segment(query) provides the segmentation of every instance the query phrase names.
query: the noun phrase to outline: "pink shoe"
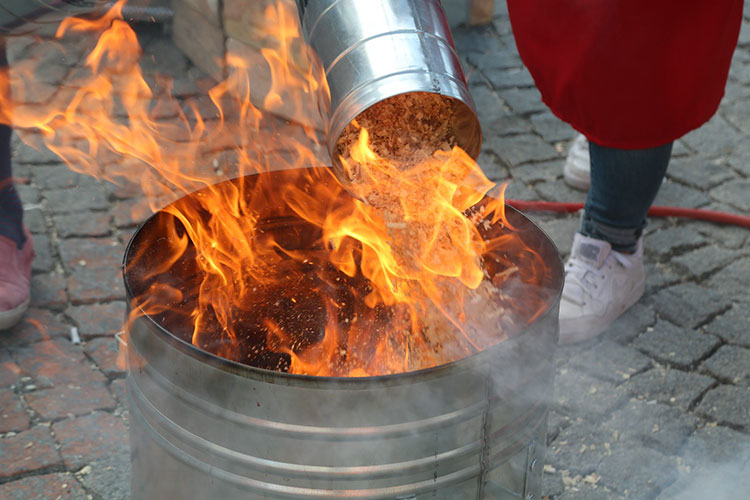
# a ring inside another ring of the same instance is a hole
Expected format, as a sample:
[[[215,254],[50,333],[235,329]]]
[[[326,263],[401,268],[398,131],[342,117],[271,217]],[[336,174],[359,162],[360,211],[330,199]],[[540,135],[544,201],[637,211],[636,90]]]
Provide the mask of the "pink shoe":
[[[6,237],[0,236],[0,331],[12,327],[20,320],[30,303],[30,288],[31,264],[35,254],[31,234],[25,229],[27,240],[23,248],[19,250],[14,242]]]

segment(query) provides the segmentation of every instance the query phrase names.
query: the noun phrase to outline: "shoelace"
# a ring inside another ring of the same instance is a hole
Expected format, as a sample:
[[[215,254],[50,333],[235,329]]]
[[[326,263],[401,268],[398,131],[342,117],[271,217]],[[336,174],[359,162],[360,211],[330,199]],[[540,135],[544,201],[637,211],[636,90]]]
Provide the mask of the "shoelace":
[[[605,276],[604,269],[611,269],[615,262],[627,269],[632,268],[633,264],[626,256],[618,252],[611,251],[599,269],[581,259],[575,258],[570,259],[566,264],[566,288],[565,293],[566,297],[582,305],[587,298],[592,298]]]

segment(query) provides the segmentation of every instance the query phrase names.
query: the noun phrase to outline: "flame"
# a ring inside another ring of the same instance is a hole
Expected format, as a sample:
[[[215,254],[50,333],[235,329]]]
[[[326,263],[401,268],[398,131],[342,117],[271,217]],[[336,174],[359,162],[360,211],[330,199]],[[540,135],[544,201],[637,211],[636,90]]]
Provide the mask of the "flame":
[[[497,342],[514,308],[529,322],[545,305],[541,299],[512,305],[497,287],[519,275],[523,283],[540,283],[546,270],[541,258],[525,245],[505,218],[502,194],[494,199],[485,197],[495,186],[463,150],[439,151],[415,167],[403,171],[370,148],[368,132],[364,127],[350,153],[365,181],[359,199],[385,192],[396,209],[394,218],[347,194],[327,169],[315,168],[325,164],[320,111],[328,108],[329,96],[324,73],[301,36],[296,15],[285,3],[269,6],[265,12],[271,47],[263,48],[261,61],[230,53],[226,59],[228,78],[210,88],[203,98],[183,99],[172,95],[172,82],[165,78],[147,79],[138,65],[142,52],[132,28],[122,20],[122,0],[99,18],[68,18],[61,23],[49,50],[64,50],[68,43],[89,45],[83,66],[75,69],[47,99],[38,98],[44,89],[34,84],[40,60],[22,61],[0,77],[0,121],[24,130],[24,142],[54,151],[71,169],[120,184],[138,182],[153,212],[161,210],[159,243],[138,248],[130,264],[148,271],[146,288],[134,298],[132,322],[141,313],[164,319],[174,331],[190,326],[185,335],[194,345],[233,360],[309,375],[364,376],[407,371],[436,365],[470,354]],[[259,71],[270,75],[267,92],[257,95],[255,76]],[[486,314],[488,323],[475,327],[469,317]],[[170,273],[179,267],[188,277],[176,282]],[[476,309],[479,304],[495,303],[494,310]]]

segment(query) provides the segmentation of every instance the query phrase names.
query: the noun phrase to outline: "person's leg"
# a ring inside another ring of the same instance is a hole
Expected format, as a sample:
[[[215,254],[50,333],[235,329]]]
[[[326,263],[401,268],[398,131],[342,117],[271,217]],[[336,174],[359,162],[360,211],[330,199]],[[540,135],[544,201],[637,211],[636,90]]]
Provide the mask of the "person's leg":
[[[23,206],[13,183],[11,165],[11,128],[6,124],[0,126],[0,331],[17,324],[30,304],[30,289],[31,263],[34,256],[33,241],[23,225]],[[0,37],[0,78],[7,75],[7,61],[5,55],[5,48],[2,37]],[[7,81],[0,81],[0,91],[8,91]],[[7,118],[10,113],[4,113],[0,108],[0,116]]]
[[[10,141],[12,130],[7,124],[0,124],[0,236],[5,236],[15,242],[19,249],[24,245],[25,239],[23,228],[23,207],[12,180],[11,159],[11,145]],[[4,40],[0,36],[0,79],[7,75],[7,60]],[[0,88],[5,87],[0,82]]]
[[[570,258],[566,264],[565,283],[560,305],[560,343],[572,343],[592,338],[602,332],[621,314],[636,302],[643,295],[645,280],[641,235],[646,224],[646,215],[660,187],[668,165],[672,147],[671,143],[655,148],[640,150],[622,150],[603,147],[590,142],[591,183],[579,231],[575,236]]]
[[[589,147],[591,163],[591,186],[588,193],[580,232],[587,236],[609,242],[614,250],[625,252],[633,252],[646,224],[646,215],[662,183],[671,155],[672,143],[654,148],[639,150],[625,150],[602,147],[590,142]]]

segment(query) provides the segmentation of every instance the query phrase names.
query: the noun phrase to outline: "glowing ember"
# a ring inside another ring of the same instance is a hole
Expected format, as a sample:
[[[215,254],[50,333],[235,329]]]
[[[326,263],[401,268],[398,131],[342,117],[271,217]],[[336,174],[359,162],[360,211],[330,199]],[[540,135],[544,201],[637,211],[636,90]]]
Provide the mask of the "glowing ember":
[[[534,293],[503,294],[499,291],[540,283],[546,266],[506,224],[503,200],[484,197],[494,187],[471,158],[457,147],[444,147],[407,168],[371,149],[367,127],[361,127],[344,161],[359,171],[362,202],[348,195],[327,169],[314,168],[324,163],[318,128],[311,125],[327,101],[325,78],[300,37],[295,14],[281,4],[267,9],[268,26],[277,39],[277,48],[262,51],[272,82],[263,99],[251,99],[252,73],[258,68],[237,56],[229,55],[230,77],[209,90],[207,99],[178,100],[170,94],[171,83],[163,78],[148,84],[137,63],[141,53],[134,31],[121,18],[122,1],[100,19],[67,18],[58,29],[57,38],[92,37],[85,68],[76,72],[44,104],[28,104],[35,90],[33,74],[40,61],[27,61],[0,78],[0,85],[11,85],[16,103],[0,103],[0,109],[13,109],[3,120],[36,132],[23,138],[32,145],[44,143],[74,170],[121,183],[138,180],[154,211],[164,207],[153,249],[142,248],[129,265],[138,267],[140,259],[149,259],[149,287],[136,297],[131,311],[189,325],[192,344],[227,358],[267,368],[314,375],[364,376],[415,370],[455,360],[500,341],[514,324],[532,321],[546,302]],[[295,124],[284,123],[272,113],[283,108],[287,116],[294,109]],[[263,102],[264,112],[251,103]]]

